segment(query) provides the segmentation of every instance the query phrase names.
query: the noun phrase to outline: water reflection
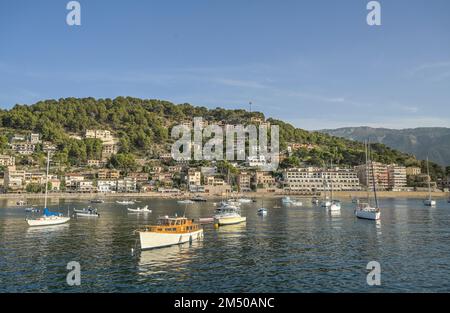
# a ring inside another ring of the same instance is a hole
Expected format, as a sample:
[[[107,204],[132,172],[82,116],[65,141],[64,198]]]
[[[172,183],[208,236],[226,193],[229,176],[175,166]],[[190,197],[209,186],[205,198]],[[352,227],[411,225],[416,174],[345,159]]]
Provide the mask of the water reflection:
[[[0,279],[0,291],[63,291],[67,261],[80,260],[85,271],[84,282],[78,291],[109,292],[117,291],[156,292],[216,292],[225,290],[232,292],[353,291],[371,291],[365,283],[365,267],[370,260],[379,260],[385,273],[382,286],[375,291],[450,291],[450,284],[446,278],[450,276],[450,204],[439,201],[436,208],[424,207],[421,199],[382,199],[379,204],[382,208],[381,221],[359,220],[354,216],[354,205],[348,199],[343,201],[340,212],[328,211],[305,200],[302,208],[283,207],[273,209],[280,199],[265,199],[264,204],[270,211],[263,219],[255,213],[261,203],[246,204],[242,209],[242,215],[247,217],[247,223],[215,228],[211,225],[204,225],[204,241],[161,249],[130,253],[131,248],[139,246],[134,230],[146,224],[153,224],[158,216],[182,214],[185,209],[173,200],[144,199],[134,207],[148,205],[154,211],[150,214],[127,214],[126,208],[111,201],[93,205],[99,209],[99,219],[72,219],[69,223],[50,227],[29,228],[25,220],[26,214],[22,208],[5,206],[6,201],[0,200]],[[199,203],[187,208],[186,215],[193,218],[211,216],[214,210],[213,202]],[[76,200],[61,200],[55,207],[72,209],[89,205],[88,201]]]
[[[66,230],[69,228],[69,223],[54,225],[47,226],[43,226],[27,227],[26,232],[27,236],[25,237],[27,238],[32,235],[34,239],[36,235],[38,235],[43,236],[51,234],[56,234],[61,231]]]
[[[141,251],[139,256],[138,267],[139,275],[145,276],[177,271],[182,271],[186,268],[186,264],[191,260],[196,253],[203,245],[202,241],[194,241],[194,242],[163,248]]]

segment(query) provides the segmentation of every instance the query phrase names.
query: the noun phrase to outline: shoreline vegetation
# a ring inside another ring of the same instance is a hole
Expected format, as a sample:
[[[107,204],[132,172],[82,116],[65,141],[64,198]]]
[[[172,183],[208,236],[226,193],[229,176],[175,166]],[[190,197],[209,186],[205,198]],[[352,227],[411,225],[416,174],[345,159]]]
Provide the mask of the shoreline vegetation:
[[[201,194],[194,193],[166,194],[155,192],[147,192],[143,193],[110,193],[106,194],[90,193],[49,193],[47,197],[55,199],[104,199],[143,198],[183,199],[190,198],[198,195],[206,199],[229,198],[237,197],[258,198],[280,198],[284,196],[289,196],[299,198],[312,198],[315,196],[296,193],[280,193],[258,192],[247,192],[235,194],[229,194],[226,196],[215,194]],[[380,198],[401,198],[424,199],[428,197],[428,192],[422,191],[413,191],[409,192],[403,191],[378,191],[376,195]],[[340,199],[366,198],[367,193],[364,191],[334,191],[335,198]],[[38,194],[24,193],[22,194],[14,193],[8,194],[0,194],[0,199],[43,199],[46,194]],[[450,193],[444,192],[432,192],[432,198],[448,198]],[[320,198],[322,196],[318,195],[316,197]]]

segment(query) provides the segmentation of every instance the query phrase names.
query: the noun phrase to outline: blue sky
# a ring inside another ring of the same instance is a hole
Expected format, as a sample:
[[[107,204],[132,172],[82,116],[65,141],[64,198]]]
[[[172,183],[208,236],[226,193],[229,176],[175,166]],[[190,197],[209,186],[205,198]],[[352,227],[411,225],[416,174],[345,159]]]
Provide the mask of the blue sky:
[[[69,27],[66,23],[66,0],[41,1],[1,0],[0,5],[0,107],[8,108],[17,103],[31,104],[43,99],[69,97],[113,98],[119,95],[160,99],[209,107],[248,108],[248,102],[253,101],[253,108],[270,116],[288,121],[301,128],[316,129],[364,125],[395,128],[430,126],[450,127],[450,0],[388,0],[380,1],[382,9],[382,26],[370,28],[366,23],[366,0],[282,0],[193,0],[185,1],[165,0],[155,1],[81,0],[81,26]]]

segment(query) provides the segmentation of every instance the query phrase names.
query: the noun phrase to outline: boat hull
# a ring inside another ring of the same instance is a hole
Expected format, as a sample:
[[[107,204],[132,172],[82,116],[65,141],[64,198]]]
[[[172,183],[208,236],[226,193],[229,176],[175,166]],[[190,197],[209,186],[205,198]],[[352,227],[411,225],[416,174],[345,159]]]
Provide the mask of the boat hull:
[[[329,208],[330,211],[340,211],[341,207],[341,205],[339,204],[331,204]]]
[[[76,213],[76,216],[79,217],[99,217],[99,214],[95,214],[83,213]]]
[[[200,240],[203,238],[203,228],[193,232],[183,233],[168,233],[146,232],[139,232],[140,241],[141,249],[146,250],[160,248],[186,243],[191,241]]]
[[[436,201],[434,200],[424,200],[424,205],[427,206],[436,206]]]
[[[257,215],[262,216],[266,216],[267,214],[267,210],[261,210],[263,211],[259,211],[258,210]]]
[[[214,223],[220,225],[218,226],[231,225],[238,224],[246,221],[246,217],[238,216],[234,216],[230,217],[224,216],[226,217],[214,217]]]
[[[380,212],[373,212],[361,210],[355,210],[355,216],[361,219],[375,220],[379,220],[380,218]]]
[[[207,217],[203,218],[199,218],[199,223],[202,224],[209,224],[214,222],[214,218],[212,217]]]
[[[27,219],[27,221],[28,225],[32,227],[37,226],[48,226],[62,224],[68,222],[70,219],[70,217],[48,217],[50,218],[31,219]]]

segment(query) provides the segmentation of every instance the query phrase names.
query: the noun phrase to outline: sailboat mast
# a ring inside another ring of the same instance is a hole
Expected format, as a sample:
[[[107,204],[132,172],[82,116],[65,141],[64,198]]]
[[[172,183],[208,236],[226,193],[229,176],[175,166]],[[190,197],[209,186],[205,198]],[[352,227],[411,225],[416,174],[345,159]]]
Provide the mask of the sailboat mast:
[[[427,176],[428,186],[429,200],[431,200],[431,187],[430,183],[431,179],[429,171],[429,160],[427,155]]]
[[[45,200],[44,208],[47,208],[47,203],[48,187],[48,183],[49,167],[49,162],[50,150],[48,150],[47,153],[47,159],[46,176],[45,193]]]
[[[333,184],[332,169],[332,161],[330,161],[330,169],[329,173],[330,177],[330,190],[331,190],[330,195],[331,199],[330,197],[331,202],[333,199]]]
[[[369,205],[370,205],[370,201],[369,184],[369,178],[370,170],[369,172],[368,154],[368,145],[369,141],[367,139],[365,142],[365,159],[366,163],[365,167],[366,173],[366,184],[367,200]]]
[[[375,207],[378,208],[378,201],[376,189],[375,174],[374,168],[373,161],[370,154],[371,154],[371,151],[369,147],[369,157],[371,166],[372,174],[373,189],[375,202]]]
[[[323,172],[322,170],[323,179],[324,195],[324,201],[328,200],[327,199],[327,194],[328,184],[326,171],[326,164],[327,163],[323,162],[323,165],[325,169]]]

